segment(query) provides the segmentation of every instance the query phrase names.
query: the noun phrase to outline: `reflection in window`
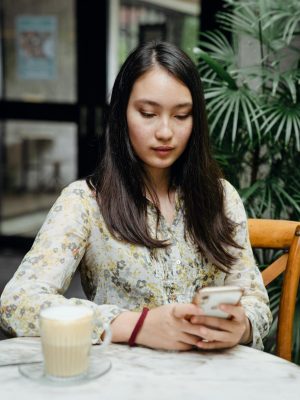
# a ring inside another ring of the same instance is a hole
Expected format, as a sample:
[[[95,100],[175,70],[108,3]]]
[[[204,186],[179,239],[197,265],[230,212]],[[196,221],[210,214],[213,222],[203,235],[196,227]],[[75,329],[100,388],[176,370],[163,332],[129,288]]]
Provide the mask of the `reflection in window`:
[[[17,122],[7,122],[3,125],[4,141],[4,156],[1,167],[3,179],[3,192],[1,198],[0,234],[5,235],[34,236],[40,227],[49,209],[64,186],[77,178],[76,125],[68,123],[48,123],[19,121]]]
[[[141,2],[137,0],[121,0],[120,5],[120,14],[119,19],[120,23],[119,32],[119,66],[123,63],[130,51],[138,45],[143,42],[155,39],[168,41],[175,44],[187,52],[194,59],[193,48],[197,43],[198,38],[199,22],[200,2],[195,0],[176,2],[178,4],[182,2],[183,6],[178,8],[170,1],[167,6],[164,1],[158,2]]]
[[[162,0],[141,1],[137,0],[110,0],[109,4],[110,8],[109,19],[109,39],[108,78],[107,93],[109,98],[113,83],[120,67],[127,57],[130,52],[141,43],[150,40],[165,40],[174,44],[186,51],[189,56],[196,61],[196,59],[193,49],[198,43],[199,22],[200,8],[200,0],[178,0],[174,1],[170,0],[166,1]]]

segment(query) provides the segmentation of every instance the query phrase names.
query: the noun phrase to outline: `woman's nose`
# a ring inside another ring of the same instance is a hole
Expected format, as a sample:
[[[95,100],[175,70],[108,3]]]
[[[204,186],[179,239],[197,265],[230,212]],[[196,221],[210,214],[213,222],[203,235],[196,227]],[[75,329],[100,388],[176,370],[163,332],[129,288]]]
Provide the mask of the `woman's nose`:
[[[161,122],[157,128],[156,131],[156,138],[160,140],[164,140],[165,141],[170,140],[173,134],[172,130],[170,126],[170,122],[165,120],[166,121],[161,121]]]

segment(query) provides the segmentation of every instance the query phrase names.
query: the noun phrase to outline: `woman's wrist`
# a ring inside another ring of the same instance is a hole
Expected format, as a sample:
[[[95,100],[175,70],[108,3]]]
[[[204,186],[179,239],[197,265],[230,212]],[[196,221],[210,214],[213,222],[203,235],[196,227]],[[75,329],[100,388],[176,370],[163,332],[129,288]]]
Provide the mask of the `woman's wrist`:
[[[149,311],[149,309],[148,307],[144,307],[138,320],[133,330],[129,339],[128,343],[130,347],[134,346],[138,343],[136,341],[139,334],[142,328],[147,315]]]
[[[118,315],[111,323],[112,338],[112,342],[117,343],[127,343],[136,324],[139,319],[141,313],[137,312],[125,311]]]
[[[250,321],[248,317],[246,317],[246,326],[245,331],[240,341],[240,344],[250,344],[248,343],[252,342],[252,326]]]

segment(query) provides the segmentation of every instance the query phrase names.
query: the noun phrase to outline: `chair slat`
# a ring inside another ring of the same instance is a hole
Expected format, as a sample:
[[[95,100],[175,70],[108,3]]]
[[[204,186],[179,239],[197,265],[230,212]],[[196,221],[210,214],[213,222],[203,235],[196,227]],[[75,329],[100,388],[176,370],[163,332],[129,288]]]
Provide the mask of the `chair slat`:
[[[283,255],[265,269],[262,271],[262,275],[264,283],[265,286],[269,285],[273,280],[277,278],[280,274],[284,272],[287,266],[288,254],[283,254]]]
[[[293,336],[293,328],[294,316],[300,276],[300,224],[296,230],[293,242],[291,246],[283,283],[278,319],[277,342],[277,355],[290,361],[291,360]]]
[[[253,248],[271,248],[288,250],[288,252],[282,255],[262,272],[263,279],[266,286],[282,273],[284,273],[281,293],[277,327],[276,346],[276,354],[280,357],[290,361],[292,356],[293,336],[293,326],[295,309],[298,290],[300,277],[300,227],[299,222],[295,221],[256,219],[248,219],[250,241]]]
[[[252,247],[263,248],[289,248],[293,239],[294,233],[297,226],[300,222],[294,221],[279,220],[257,219],[248,219],[248,223],[250,239]]]

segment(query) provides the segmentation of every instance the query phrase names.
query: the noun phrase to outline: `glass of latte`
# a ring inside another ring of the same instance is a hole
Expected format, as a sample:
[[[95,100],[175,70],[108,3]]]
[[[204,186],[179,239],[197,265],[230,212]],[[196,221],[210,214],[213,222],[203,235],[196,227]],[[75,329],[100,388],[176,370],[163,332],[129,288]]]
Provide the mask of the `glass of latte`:
[[[72,379],[82,377],[87,373],[89,362],[89,356],[92,340],[92,332],[93,310],[84,306],[54,306],[41,311],[40,316],[40,331],[43,355],[44,357],[44,372],[47,377],[62,379]],[[109,328],[106,328],[105,345],[110,341],[110,333]]]

